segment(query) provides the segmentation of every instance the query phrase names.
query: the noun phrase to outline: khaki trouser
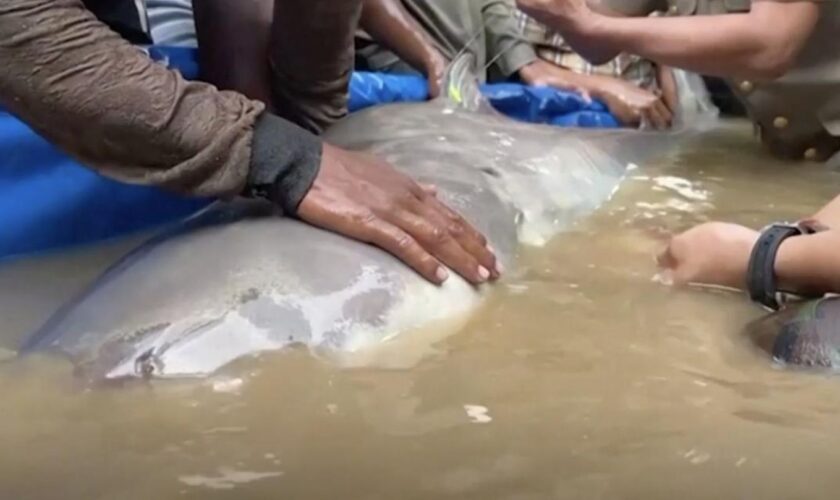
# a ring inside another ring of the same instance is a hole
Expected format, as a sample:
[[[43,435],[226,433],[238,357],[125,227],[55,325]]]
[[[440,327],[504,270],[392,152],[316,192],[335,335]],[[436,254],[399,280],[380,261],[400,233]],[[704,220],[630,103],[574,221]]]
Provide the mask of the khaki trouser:
[[[361,13],[362,0],[218,0],[201,0],[194,3],[203,78],[223,89],[237,90],[252,98],[262,100],[276,113],[318,134],[347,113],[347,93],[354,60],[353,40]]]

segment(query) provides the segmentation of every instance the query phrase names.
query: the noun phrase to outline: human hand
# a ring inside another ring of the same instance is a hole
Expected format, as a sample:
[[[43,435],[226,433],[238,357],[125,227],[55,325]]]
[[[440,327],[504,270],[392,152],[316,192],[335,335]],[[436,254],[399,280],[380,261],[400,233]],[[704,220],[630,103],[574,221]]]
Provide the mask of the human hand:
[[[744,289],[746,285],[746,276],[752,250],[759,237],[759,232],[739,225],[719,222],[712,222],[699,225],[671,239],[669,245],[658,257],[658,264],[662,269],[666,280],[676,285],[697,284],[716,285],[739,289]]]
[[[680,107],[679,92],[675,76],[674,71],[671,67],[660,65],[656,65],[656,73],[658,86],[661,90],[661,97],[663,102],[673,115],[676,115]]]
[[[442,95],[444,82],[448,65],[447,61],[439,52],[435,51],[434,54],[430,55],[425,65],[425,71],[428,82],[428,87],[429,99],[434,99]]]
[[[576,27],[587,24],[595,15],[585,0],[517,0],[517,7],[527,15],[553,28],[564,30],[571,30]]]
[[[586,75],[578,75],[569,70],[543,60],[538,59],[519,69],[519,76],[524,83],[533,86],[549,86],[560,90],[576,92],[582,96],[586,101],[590,101],[591,97],[588,90],[581,80]]]
[[[421,186],[383,161],[371,155],[344,150],[324,144],[321,168],[312,187],[298,207],[297,216],[311,224],[379,247],[393,254],[431,282],[439,284],[448,278],[447,266],[472,283],[479,284],[500,276],[500,267],[485,238],[465,220],[437,199],[433,188]]]
[[[663,130],[669,128],[673,119],[673,114],[661,97],[624,80],[612,77],[598,77],[592,76],[598,79],[591,94],[601,100],[622,124],[632,126],[647,124],[658,130]]]

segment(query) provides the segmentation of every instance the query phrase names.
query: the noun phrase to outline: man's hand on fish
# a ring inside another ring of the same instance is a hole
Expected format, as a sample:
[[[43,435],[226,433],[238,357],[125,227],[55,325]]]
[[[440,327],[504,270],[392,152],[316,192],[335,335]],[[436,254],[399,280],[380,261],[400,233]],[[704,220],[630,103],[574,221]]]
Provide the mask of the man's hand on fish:
[[[484,236],[438,199],[433,188],[420,185],[385,162],[371,155],[348,151],[324,144],[321,168],[312,187],[300,204],[297,215],[306,222],[382,248],[399,258],[431,282],[441,284],[449,277],[447,266],[473,284],[480,284],[499,277],[501,269]]]
[[[547,86],[563,90],[575,92],[581,95],[587,100],[591,100],[590,90],[579,77],[581,76],[569,70],[543,60],[538,59],[530,63],[519,69],[518,73],[523,82],[532,86]]]
[[[622,124],[634,126],[644,124],[648,125],[655,129],[660,130],[669,128],[673,119],[673,112],[666,104],[662,97],[647,90],[639,87],[630,82],[616,78],[591,75],[585,75],[595,79],[590,94],[603,102]]]
[[[628,126],[637,126],[644,123],[656,129],[666,129],[670,127],[674,115],[662,97],[622,79],[607,76],[580,74],[542,60],[537,60],[520,69],[518,74],[526,84],[537,86],[548,86],[563,90],[577,92],[587,99],[596,98],[603,102],[622,124]]]
[[[439,52],[435,51],[429,58],[425,65],[424,71],[428,81],[428,90],[430,99],[434,99],[443,94],[443,86],[446,75],[446,71],[449,63]]]
[[[428,90],[430,100],[439,97],[442,93],[442,87],[448,62],[424,28],[412,17],[399,0],[364,0],[360,26],[376,40],[395,53],[414,68],[423,72],[428,79]]]

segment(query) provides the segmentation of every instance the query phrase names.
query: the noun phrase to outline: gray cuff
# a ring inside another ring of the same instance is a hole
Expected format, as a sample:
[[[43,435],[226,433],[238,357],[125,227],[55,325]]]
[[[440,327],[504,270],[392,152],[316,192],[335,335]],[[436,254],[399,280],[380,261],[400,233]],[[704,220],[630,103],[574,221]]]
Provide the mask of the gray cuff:
[[[247,189],[245,195],[266,198],[280,206],[287,215],[294,216],[300,203],[311,187],[319,171],[322,152],[322,142],[317,136],[271,113],[265,112],[257,119],[254,130]]]
[[[506,53],[500,57],[496,64],[497,68],[505,77],[509,77],[524,67],[532,63],[538,59],[536,52],[530,44],[522,42],[518,42],[515,46],[508,49]]]

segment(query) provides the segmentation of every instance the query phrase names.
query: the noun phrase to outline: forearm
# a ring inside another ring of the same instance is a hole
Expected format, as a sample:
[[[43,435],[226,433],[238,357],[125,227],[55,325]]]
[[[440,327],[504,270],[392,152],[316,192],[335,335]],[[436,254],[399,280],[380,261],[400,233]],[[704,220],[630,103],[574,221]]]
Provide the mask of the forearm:
[[[378,42],[392,51],[399,57],[414,68],[430,76],[441,76],[434,73],[442,74],[445,69],[446,63],[445,59],[436,47],[432,39],[404,8],[398,0],[364,0],[361,22],[361,27]]]
[[[667,66],[658,65],[656,66],[657,78],[657,82],[662,95],[662,99],[671,112],[676,113],[679,107],[679,93],[673,69]]]
[[[578,54],[594,65],[600,65],[608,63],[622,53],[623,49],[620,45],[614,42],[608,37],[597,36],[590,34],[588,30],[585,32],[573,29],[563,30],[563,39]]]
[[[585,25],[572,24],[567,39],[574,45],[585,40],[588,45],[602,51],[634,53],[661,64],[668,65],[703,74],[730,78],[773,79],[784,73],[795,58],[814,26],[818,16],[818,7],[810,2],[798,2],[780,6],[781,2],[755,2],[751,13],[684,17],[655,17],[623,18],[594,14]],[[788,13],[799,21],[779,28],[779,16]]]
[[[538,59],[532,63],[527,65],[519,70],[519,77],[524,83],[534,86],[549,86],[563,90],[575,91],[589,94],[595,89],[596,85],[595,79],[591,77],[593,75],[582,75],[543,60]]]
[[[199,56],[202,79],[224,90],[235,90],[250,98],[261,101],[272,109],[271,77],[267,59],[273,2],[269,0],[237,0],[234,4],[227,0],[202,0],[193,2],[193,8],[199,47]],[[249,36],[242,36],[245,32]]]
[[[795,293],[810,294],[840,293],[840,234],[840,230],[830,230],[811,235],[792,237],[784,241],[780,247],[776,259],[775,268],[779,289]]]
[[[272,95],[277,113],[281,116],[317,134],[321,133],[348,114],[348,90],[354,64],[354,39],[358,28],[364,0],[274,0],[268,56],[271,72]],[[239,0],[227,0],[228,4],[235,5]]]
[[[732,76],[740,72],[745,77],[754,77],[756,73],[762,73],[764,64],[760,59],[763,48],[758,31],[750,28],[749,16],[741,14],[730,15],[664,18],[624,18],[602,17],[592,27],[593,38],[601,41],[604,45],[617,49],[622,48],[627,52],[637,54],[661,64],[671,65],[699,73],[716,76]]]
[[[840,229],[840,196],[837,196],[831,201],[819,210],[812,218],[824,225],[834,228]]]
[[[565,40],[582,56],[594,64],[605,64],[619,55],[624,51],[623,47],[610,45],[589,37],[583,37],[575,33],[576,30],[564,30],[563,35]],[[657,5],[661,3],[655,0],[641,6],[634,2],[629,2],[627,11],[615,11],[614,7],[625,7],[621,4],[615,5],[606,5],[602,0],[589,0],[585,2],[594,13],[607,16],[624,18],[633,17],[641,17],[657,10]]]
[[[615,77],[599,75],[577,73],[566,68],[542,60],[538,60],[519,70],[519,77],[528,85],[541,86],[549,86],[563,90],[577,92],[589,97],[604,99],[608,91],[608,82]]]

